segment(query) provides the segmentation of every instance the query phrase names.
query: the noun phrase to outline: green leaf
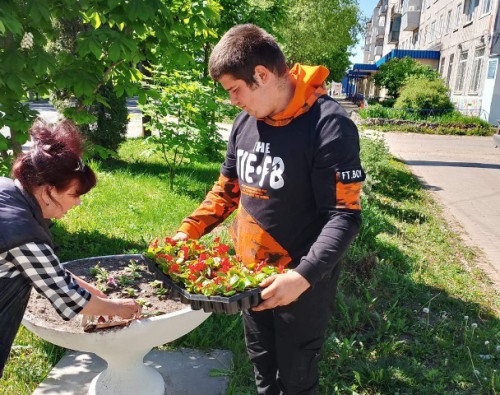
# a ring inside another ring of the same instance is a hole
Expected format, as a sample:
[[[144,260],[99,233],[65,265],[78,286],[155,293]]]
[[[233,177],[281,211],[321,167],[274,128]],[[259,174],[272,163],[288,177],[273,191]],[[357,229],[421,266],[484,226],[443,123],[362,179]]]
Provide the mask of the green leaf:
[[[121,51],[120,46],[117,42],[113,42],[110,46],[109,49],[108,54],[109,52],[109,58],[114,62],[118,61],[119,60]]]
[[[17,130],[15,135],[15,139],[17,143],[21,144],[25,144],[28,141],[29,137],[29,132],[24,130]]]
[[[6,31],[6,29],[4,24],[0,19],[0,31],[3,35]]]
[[[22,35],[24,30],[22,24],[16,19],[6,18],[1,20],[3,23],[6,29],[7,30],[11,32],[15,35]]]
[[[94,12],[91,16],[90,20],[92,25],[94,29],[98,29],[101,25],[101,20],[100,15],[96,12]]]
[[[128,18],[133,21],[138,19],[140,16],[142,12],[143,5],[141,1],[135,0],[131,0],[133,1],[130,1],[128,6],[125,8]]]
[[[16,75],[12,74],[11,74],[6,77],[6,84],[9,89],[13,91],[21,91],[22,89],[21,81],[20,80]]]
[[[96,58],[99,59],[101,58],[102,52],[102,48],[100,44],[100,43],[95,40],[93,40],[89,42],[89,44],[91,51]]]
[[[110,9],[112,9],[118,6],[121,2],[121,0],[107,0],[107,3]]]
[[[35,24],[38,25],[42,20],[46,22],[50,22],[50,13],[48,9],[47,3],[44,1],[38,0],[40,1],[32,1],[31,4],[31,8],[29,12],[29,14]]]
[[[0,151],[3,151],[8,149],[9,147],[9,141],[4,135],[0,134]]]

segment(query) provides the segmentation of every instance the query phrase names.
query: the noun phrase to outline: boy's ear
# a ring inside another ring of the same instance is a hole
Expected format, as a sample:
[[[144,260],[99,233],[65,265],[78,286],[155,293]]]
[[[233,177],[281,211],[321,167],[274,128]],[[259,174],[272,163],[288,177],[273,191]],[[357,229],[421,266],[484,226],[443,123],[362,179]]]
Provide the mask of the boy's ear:
[[[255,68],[254,76],[255,80],[259,83],[261,82],[264,83],[268,81],[270,72],[266,67],[261,65],[257,65]]]

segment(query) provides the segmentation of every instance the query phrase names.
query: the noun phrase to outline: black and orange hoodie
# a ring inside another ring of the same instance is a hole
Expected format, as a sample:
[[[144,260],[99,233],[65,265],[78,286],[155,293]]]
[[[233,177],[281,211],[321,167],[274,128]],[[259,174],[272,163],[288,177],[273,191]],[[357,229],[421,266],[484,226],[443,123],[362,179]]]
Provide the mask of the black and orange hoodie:
[[[226,158],[221,168],[220,177],[202,203],[189,217],[185,218],[179,229],[191,238],[198,238],[209,232],[237,209],[237,213],[231,227],[231,233],[236,252],[245,262],[266,261],[270,264],[289,265],[306,278],[312,286],[322,278],[330,273],[357,234],[361,223],[361,208],[360,201],[361,183],[365,177],[359,159],[359,138],[357,128],[337,102],[327,95],[323,84],[329,71],[321,66],[295,65],[290,71],[290,76],[295,82],[295,95],[286,109],[272,118],[258,119],[243,111],[235,119],[228,143]]]

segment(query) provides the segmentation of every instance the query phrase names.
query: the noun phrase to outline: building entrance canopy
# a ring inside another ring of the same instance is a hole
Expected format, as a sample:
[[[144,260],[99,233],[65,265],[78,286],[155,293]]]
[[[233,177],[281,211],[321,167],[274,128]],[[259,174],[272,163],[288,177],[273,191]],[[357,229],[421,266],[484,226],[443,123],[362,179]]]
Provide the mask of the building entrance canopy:
[[[394,58],[400,58],[409,57],[417,60],[430,59],[434,59],[439,60],[440,56],[440,51],[420,50],[404,50],[394,49],[381,58],[374,64],[354,64],[351,70],[348,70],[342,81],[342,91],[348,98],[356,98],[361,95],[358,92],[357,88],[359,80],[366,78],[378,71],[379,67],[388,61]]]

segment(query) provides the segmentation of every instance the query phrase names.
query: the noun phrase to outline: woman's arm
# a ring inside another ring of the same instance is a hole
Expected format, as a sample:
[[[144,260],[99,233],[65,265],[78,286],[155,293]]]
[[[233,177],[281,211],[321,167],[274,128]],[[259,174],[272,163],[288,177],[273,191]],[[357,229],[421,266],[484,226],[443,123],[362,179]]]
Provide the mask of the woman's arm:
[[[93,286],[80,279],[76,278],[63,267],[51,248],[47,244],[31,242],[9,250],[9,262],[34,286],[37,291],[48,299],[61,317],[65,320],[69,320],[77,314],[119,316],[126,319],[135,318],[141,315],[141,306],[132,299],[109,299]]]

